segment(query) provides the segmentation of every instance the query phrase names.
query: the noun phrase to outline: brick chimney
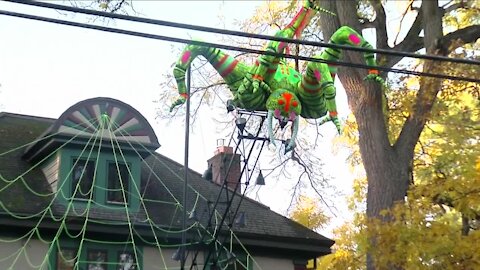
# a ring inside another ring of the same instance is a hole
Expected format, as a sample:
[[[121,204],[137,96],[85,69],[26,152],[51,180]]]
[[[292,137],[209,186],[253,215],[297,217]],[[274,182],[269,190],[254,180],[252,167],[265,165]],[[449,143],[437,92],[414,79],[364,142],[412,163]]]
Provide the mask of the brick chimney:
[[[232,147],[222,145],[217,147],[216,151],[214,152],[214,156],[207,161],[208,165],[212,170],[212,181],[218,185],[222,185],[224,180],[226,179],[228,187],[232,190],[234,190],[237,182],[240,180],[240,171],[241,173],[240,164],[240,155],[234,153]],[[230,161],[232,160],[231,166],[228,172]]]

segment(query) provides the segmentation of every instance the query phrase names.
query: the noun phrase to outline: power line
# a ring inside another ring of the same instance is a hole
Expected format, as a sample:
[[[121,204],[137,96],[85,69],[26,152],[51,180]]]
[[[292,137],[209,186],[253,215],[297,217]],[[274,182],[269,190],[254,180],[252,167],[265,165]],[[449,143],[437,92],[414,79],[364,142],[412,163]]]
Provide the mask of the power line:
[[[27,0],[4,0],[4,1],[27,5],[52,9],[56,9],[71,12],[123,20],[150,24],[178,28],[221,34],[267,40],[271,40],[309,46],[332,48],[364,52],[368,52],[387,55],[423,59],[475,65],[480,65],[480,61],[468,60],[470,59],[453,58],[435,55],[425,55],[413,53],[390,50],[365,48],[323,42],[311,41],[286,38],[264,35],[231,30],[221,29],[181,23],[133,16],[120,14],[115,14],[106,12],[91,10],[75,7],[54,4],[46,2],[42,2]]]
[[[267,51],[220,44],[172,37],[120,29],[107,27],[75,22],[57,19],[39,16],[21,13],[0,10],[0,15],[4,15],[9,16],[46,22],[77,27],[102,31],[106,32],[122,34],[165,41],[187,44],[191,44],[210,47],[256,54],[272,55],[273,56],[306,61],[323,63],[356,68],[367,69],[376,69],[382,71],[406,74],[411,75],[437,78],[444,79],[455,80],[480,83],[480,79],[473,78],[423,72],[377,66],[372,66],[341,61],[333,61],[310,57],[292,55],[288,54],[283,54]]]

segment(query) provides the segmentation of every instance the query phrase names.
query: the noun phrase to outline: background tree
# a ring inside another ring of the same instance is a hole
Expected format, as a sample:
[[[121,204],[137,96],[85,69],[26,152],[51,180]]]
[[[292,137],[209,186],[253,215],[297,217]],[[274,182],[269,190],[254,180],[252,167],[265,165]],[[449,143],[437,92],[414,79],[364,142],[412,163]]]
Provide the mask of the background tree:
[[[395,220],[393,215],[385,214],[385,210],[392,209],[396,203],[403,203],[407,194],[408,188],[412,181],[414,150],[426,122],[431,116],[432,107],[443,84],[442,80],[424,77],[420,79],[419,87],[412,102],[412,108],[408,113],[398,135],[394,138],[389,138],[389,128],[385,120],[385,113],[383,103],[383,93],[379,86],[362,81],[367,71],[349,68],[339,68],[339,77],[346,90],[349,104],[358,126],[359,140],[359,147],[368,182],[366,205],[366,213],[368,218],[376,218],[384,222],[391,222]],[[440,7],[438,1],[422,1],[420,7],[414,7],[413,3],[408,7],[417,13],[415,20],[402,41],[390,48],[387,32],[387,21],[386,12],[381,1],[342,1],[320,0],[320,6],[336,13],[336,17],[321,15],[320,26],[326,39],[341,25],[348,25],[359,30],[369,27],[374,27],[376,31],[376,47],[380,49],[392,49],[400,51],[415,52],[423,48],[430,54],[447,55],[461,45],[474,42],[480,37],[480,25],[472,25],[456,30],[444,36],[442,20],[446,14],[453,12],[460,12],[459,8],[476,8],[474,1],[464,1],[458,4],[451,1],[449,6]],[[445,66],[433,61],[426,61],[421,65],[424,72],[441,73],[445,71]],[[385,66],[390,67],[402,60],[398,57],[383,55],[378,57],[379,62]],[[356,63],[361,63],[359,54],[347,53],[344,60]],[[372,11],[373,16],[365,18],[359,17],[359,7]],[[372,246],[383,241],[381,234],[370,238]],[[372,256],[367,256],[367,269],[375,269],[374,261]],[[425,37],[419,36],[422,30]]]
[[[388,211],[383,211],[383,215],[394,216],[392,222],[382,223],[377,220],[367,220],[364,210],[367,182],[362,177],[354,183],[354,194],[350,200],[349,207],[355,214],[353,220],[336,229],[336,241],[334,254],[321,258],[319,264],[325,269],[365,269],[365,260],[367,251],[372,253],[378,268],[388,268],[393,265],[409,269],[477,269],[480,265],[480,257],[475,254],[479,247],[478,240],[480,236],[478,215],[480,195],[478,187],[480,177],[478,160],[480,148],[478,146],[480,135],[479,117],[480,113],[480,85],[459,82],[451,84],[444,84],[428,121],[416,147],[413,168],[413,182],[410,186],[405,202],[397,205]],[[389,124],[392,138],[399,131],[415,97],[417,79],[408,79],[399,83],[389,95],[390,105]],[[354,122],[349,120],[342,142],[352,147],[352,166],[358,166],[357,135],[358,131]],[[370,235],[381,236],[374,246],[369,246],[366,240]],[[466,70],[456,67],[450,74]]]
[[[303,195],[301,195],[297,201],[295,207],[291,212],[289,217],[294,220],[308,228],[313,230],[317,230],[326,225],[329,221],[329,217],[327,216],[314,198]]]
[[[388,211],[381,211],[383,216],[395,217],[390,223],[383,223],[366,219],[361,206],[364,202],[367,185],[365,181],[357,181],[350,209],[356,213],[353,222],[344,225],[336,231],[336,254],[321,259],[324,269],[345,269],[347,264],[352,269],[364,269],[361,263],[365,258],[367,250],[373,254],[378,268],[391,268],[395,266],[407,269],[475,269],[479,267],[480,259],[474,254],[478,247],[478,201],[480,197],[478,186],[478,168],[479,144],[480,85],[472,83],[447,81],[442,83],[437,100],[414,151],[413,174],[405,202],[398,204]],[[391,82],[391,87],[388,92],[388,134],[390,141],[394,141],[402,130],[403,124],[411,113],[420,85],[418,78],[399,77]],[[347,123],[342,141],[352,149],[351,161],[353,166],[359,166],[358,130],[354,119],[350,119]],[[480,70],[480,66],[449,65],[447,75],[460,75],[473,78]],[[478,59],[478,42],[457,49],[451,56],[458,58],[467,58]],[[369,236],[381,236],[374,246],[369,246],[365,239]],[[451,20],[445,16],[445,25],[449,28]],[[461,26],[461,20],[456,19],[452,22],[457,26]],[[463,21],[468,22],[471,18],[466,16]]]

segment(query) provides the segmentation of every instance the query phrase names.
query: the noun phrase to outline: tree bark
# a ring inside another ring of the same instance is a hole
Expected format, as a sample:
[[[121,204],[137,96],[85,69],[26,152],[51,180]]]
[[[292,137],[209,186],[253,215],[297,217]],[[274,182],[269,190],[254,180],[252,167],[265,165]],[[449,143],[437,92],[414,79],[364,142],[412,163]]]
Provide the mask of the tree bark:
[[[358,124],[360,151],[368,182],[367,199],[367,218],[378,218],[386,222],[390,219],[388,215],[382,215],[382,210],[391,209],[396,202],[403,202],[407,191],[411,172],[410,164],[405,159],[399,158],[398,154],[390,143],[389,139],[382,106],[382,88],[377,84],[366,82],[362,79],[368,74],[365,70],[354,69],[345,67],[339,69],[338,75],[346,91],[349,104]],[[336,13],[337,17],[333,19],[327,15],[321,15],[321,26],[326,40],[342,25],[348,25],[359,31],[360,27],[357,17],[355,1],[341,1],[323,0],[320,5]],[[377,27],[377,49],[387,46],[385,41],[387,36],[385,26]],[[343,61],[357,63],[364,63],[360,53],[346,53]],[[374,261],[371,256],[367,254],[367,270],[375,269]],[[377,239],[369,239],[373,244]]]
[[[382,90],[379,85],[366,82],[362,79],[367,75],[365,70],[341,67],[338,72],[338,76],[344,86],[350,107],[358,124],[360,152],[367,177],[368,188],[367,193],[367,217],[379,219],[387,223],[391,218],[387,215],[382,215],[382,210],[391,209],[398,201],[403,203],[412,177],[412,164],[415,148],[441,87],[442,80],[424,77],[420,78],[420,88],[417,94],[411,115],[407,119],[394,145],[390,143],[382,105]],[[445,55],[455,48],[466,43],[473,42],[480,37],[480,26],[476,25],[464,28],[443,37],[442,18],[444,12],[438,5],[438,0],[423,1],[416,19],[407,35],[406,39],[397,45],[395,49],[413,52],[423,47],[427,49],[427,53]],[[356,1],[320,0],[320,6],[338,15],[319,14],[325,41],[342,25],[347,25],[361,32],[361,25],[357,16]],[[369,0],[377,13],[377,20],[373,23],[376,27],[377,49],[388,49],[387,40],[385,12],[379,0]],[[360,53],[346,52],[344,58],[344,62],[364,63]],[[425,60],[423,70],[427,72],[438,73],[441,66],[437,62]],[[387,68],[394,65],[402,58],[385,56],[383,63]],[[376,270],[372,257],[367,254],[367,270]],[[418,37],[422,29],[424,33],[424,38]],[[373,238],[369,241],[374,244],[377,238]],[[389,269],[403,269],[398,267],[389,267]]]
[[[338,75],[345,89],[351,109],[356,119],[360,135],[359,140],[360,150],[368,181],[367,206],[367,216],[372,217],[381,217],[380,212],[384,209],[389,209],[395,201],[403,201],[409,182],[409,164],[401,164],[397,154],[389,141],[382,108],[382,91],[379,85],[362,80],[367,74],[365,70],[346,68],[340,68]],[[337,17],[333,19],[327,15],[321,15],[321,26],[324,31],[325,39],[329,38],[333,32],[342,25],[349,25],[359,30],[360,26],[357,19],[355,1],[340,1],[326,0],[321,2],[321,6],[336,13]],[[360,53],[345,53],[344,62],[364,63]],[[378,32],[377,37],[387,36],[382,26]],[[386,46],[382,37],[379,45]]]

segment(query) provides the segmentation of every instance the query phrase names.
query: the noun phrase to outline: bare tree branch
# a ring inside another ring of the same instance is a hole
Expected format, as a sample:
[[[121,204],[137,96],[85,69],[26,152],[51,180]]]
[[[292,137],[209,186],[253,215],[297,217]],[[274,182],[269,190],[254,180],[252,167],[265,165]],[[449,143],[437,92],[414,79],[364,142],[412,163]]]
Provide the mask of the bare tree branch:
[[[399,25],[400,25],[399,30],[396,34],[394,41],[394,44],[397,44],[397,42],[399,35],[401,31],[402,25],[405,18],[412,6],[413,2],[413,0],[409,0],[409,3],[406,8],[402,15],[402,16],[400,20]]]
[[[416,18],[407,34],[403,40],[403,41],[393,47],[394,50],[399,51],[411,52],[415,52],[424,47],[423,38],[420,37],[420,33],[423,29],[423,25],[422,6],[418,10]],[[392,67],[402,59],[402,57],[396,56],[388,56],[385,61],[384,66],[388,67]]]
[[[455,31],[448,34],[439,39],[437,43],[437,47],[440,53],[438,54],[447,55],[454,50],[462,45],[475,42],[476,40],[480,38],[480,25],[473,25]]]
[[[376,28],[376,38],[377,48],[382,49],[384,49],[389,48],[388,43],[388,39],[386,25],[386,14],[382,4],[380,0],[370,0],[370,2],[375,11],[376,15],[375,21],[374,21]]]
[[[110,12],[113,13],[115,13],[121,9],[124,5],[125,3],[126,5],[126,0],[122,0],[117,3],[115,5],[111,10]]]

